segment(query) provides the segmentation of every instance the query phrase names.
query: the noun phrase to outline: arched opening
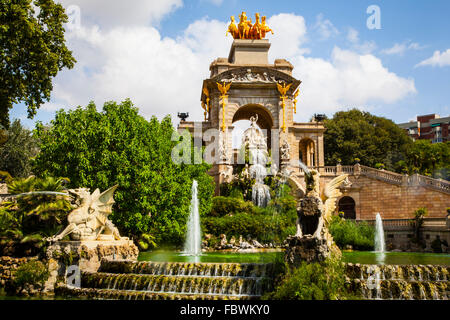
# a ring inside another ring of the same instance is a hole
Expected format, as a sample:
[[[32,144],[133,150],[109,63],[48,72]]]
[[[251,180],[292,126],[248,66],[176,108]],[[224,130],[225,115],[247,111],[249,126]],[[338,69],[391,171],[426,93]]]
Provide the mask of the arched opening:
[[[315,159],[315,144],[313,140],[309,138],[304,138],[300,140],[299,145],[299,158],[305,165],[309,167],[313,167],[316,166]]]
[[[249,119],[254,116],[258,114],[258,119],[256,123],[263,133],[267,138],[267,144],[269,151],[271,147],[271,130],[273,126],[273,121],[272,117],[270,113],[267,109],[260,105],[245,105],[237,110],[234,115],[232,121],[233,125],[235,125],[235,129],[233,131],[233,148],[239,148],[240,146],[239,134],[241,134],[250,127],[250,123]]]
[[[348,196],[344,196],[339,200],[338,205],[338,211],[340,212],[344,212],[344,218],[347,219],[356,219],[355,201],[350,197]]]

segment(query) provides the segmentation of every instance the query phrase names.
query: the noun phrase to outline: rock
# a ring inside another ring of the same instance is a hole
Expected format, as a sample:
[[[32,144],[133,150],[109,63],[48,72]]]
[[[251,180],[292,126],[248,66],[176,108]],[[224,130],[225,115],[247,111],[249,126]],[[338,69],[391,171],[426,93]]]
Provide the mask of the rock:
[[[251,240],[252,247],[253,246],[257,248],[263,248],[263,246],[256,240]]]
[[[308,263],[315,262],[320,262],[324,260],[331,255],[331,248],[329,248],[325,239],[318,239],[314,237],[301,237],[291,236],[287,238],[287,243],[288,245],[285,252],[285,261],[289,264],[295,266],[299,266],[303,260]]]
[[[240,243],[240,248],[243,249],[253,249],[254,247],[252,245],[245,241],[244,241]]]
[[[220,236],[221,240],[220,241],[220,245],[221,247],[225,247],[227,244],[227,239],[225,234],[221,234]]]

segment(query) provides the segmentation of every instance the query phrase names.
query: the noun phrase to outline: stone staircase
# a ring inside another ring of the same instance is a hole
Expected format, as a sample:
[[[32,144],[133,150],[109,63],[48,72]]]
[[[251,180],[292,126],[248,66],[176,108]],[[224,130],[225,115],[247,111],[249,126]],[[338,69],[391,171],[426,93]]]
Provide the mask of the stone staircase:
[[[60,286],[55,289],[56,295],[83,297],[92,299],[170,300],[178,299],[195,300],[248,300],[259,299],[264,292],[271,289],[273,270],[273,264],[242,263],[188,263],[113,261],[103,260],[99,271],[95,273],[81,272],[81,288],[72,288],[65,286]]]
[[[450,182],[445,180],[431,178],[423,175],[415,174],[408,176],[385,170],[381,170],[362,165],[356,164],[357,165],[345,166],[340,165],[334,166],[311,167],[309,168],[318,170],[323,177],[334,177],[343,174],[348,174],[351,176],[356,176],[361,175],[396,185],[413,186],[420,186],[448,194],[450,194]],[[295,166],[290,166],[296,173],[297,177],[303,177],[304,173],[301,167]]]

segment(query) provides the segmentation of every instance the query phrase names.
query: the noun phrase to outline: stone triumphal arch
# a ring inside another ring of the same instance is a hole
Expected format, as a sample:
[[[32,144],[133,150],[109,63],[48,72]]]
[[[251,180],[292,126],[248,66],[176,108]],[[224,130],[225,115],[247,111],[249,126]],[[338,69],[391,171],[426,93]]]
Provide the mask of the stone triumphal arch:
[[[291,171],[298,170],[298,160],[307,155],[309,165],[324,166],[323,145],[323,134],[325,130],[322,122],[294,123],[294,115],[301,81],[292,76],[293,65],[284,59],[277,59],[271,64],[268,59],[269,41],[265,39],[235,39],[231,47],[228,58],[217,58],[210,65],[210,77],[204,80],[201,90],[201,104],[204,110],[204,121],[199,122],[181,121],[178,130],[188,129],[194,135],[194,128],[201,128],[202,133],[211,129],[217,129],[218,135],[209,141],[203,141],[203,145],[207,146],[211,143],[218,145],[215,149],[217,153],[210,173],[215,179],[218,193],[220,184],[227,179],[237,162],[237,150],[232,149],[232,138],[233,123],[240,120],[248,120],[253,116],[257,115],[257,124],[263,131],[267,140],[267,145],[271,151],[272,159],[281,169],[289,167]],[[302,187],[295,181],[290,182],[295,186]],[[309,142],[305,147],[304,141]]]

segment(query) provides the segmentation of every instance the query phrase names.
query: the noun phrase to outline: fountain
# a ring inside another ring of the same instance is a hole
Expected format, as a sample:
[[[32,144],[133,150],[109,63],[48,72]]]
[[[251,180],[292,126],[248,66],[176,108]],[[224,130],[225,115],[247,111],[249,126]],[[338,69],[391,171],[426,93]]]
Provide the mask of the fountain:
[[[264,137],[261,131],[257,128],[256,123],[258,119],[258,114],[250,118],[251,127],[244,132],[243,141],[243,148],[248,148],[251,166],[250,167],[250,176],[256,180],[252,188],[252,200],[254,204],[260,207],[266,207],[270,199],[270,190],[268,186],[264,184],[264,179],[267,175],[267,166],[268,158],[267,145]]]
[[[193,179],[192,190],[192,194],[190,210],[190,214],[188,219],[187,230],[186,238],[184,248],[184,254],[186,255],[198,257],[201,255],[201,231],[200,224],[199,207],[197,193],[197,181]]]
[[[385,241],[384,236],[383,223],[381,217],[379,213],[377,213],[376,216],[376,220],[375,239],[375,251],[378,252],[385,252]]]

